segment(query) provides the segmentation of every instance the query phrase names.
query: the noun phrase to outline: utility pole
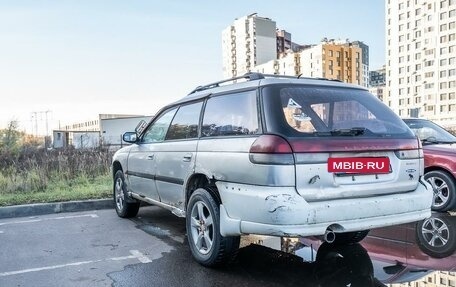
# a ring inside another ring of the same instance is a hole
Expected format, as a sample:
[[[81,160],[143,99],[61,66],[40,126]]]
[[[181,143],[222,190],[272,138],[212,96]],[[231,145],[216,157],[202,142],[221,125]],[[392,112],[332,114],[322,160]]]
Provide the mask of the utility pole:
[[[49,118],[48,114],[53,112],[49,110],[44,110],[46,111],[35,111],[31,113],[32,129],[32,134],[33,132],[33,121],[34,123],[34,134],[36,138],[40,135],[44,136],[45,142],[45,146],[48,147],[50,142],[49,129]],[[41,122],[44,120],[45,129],[44,133],[40,134],[39,130],[38,117],[40,118],[40,127],[42,128]]]

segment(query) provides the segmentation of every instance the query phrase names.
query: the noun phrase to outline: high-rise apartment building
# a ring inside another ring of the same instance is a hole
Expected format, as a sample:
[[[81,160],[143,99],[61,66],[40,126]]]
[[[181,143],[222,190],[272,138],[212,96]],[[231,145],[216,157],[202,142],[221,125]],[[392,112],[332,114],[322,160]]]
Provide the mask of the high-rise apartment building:
[[[370,71],[369,74],[369,84],[371,87],[384,86],[386,85],[386,68],[384,65],[383,67],[377,70]]]
[[[418,111],[419,116],[433,120],[445,126],[456,125],[456,0],[385,0],[386,22],[386,71],[387,91],[384,96],[384,102],[402,117],[407,117]]]
[[[228,78],[244,74],[251,71],[256,66],[277,58],[277,48],[276,23],[269,18],[259,17],[256,13],[235,20],[233,24],[224,29],[222,33],[222,46],[223,68],[223,74],[224,78]]]
[[[302,76],[315,77],[322,77],[330,79],[337,79],[349,83],[353,83],[367,87],[368,85],[364,71],[365,69],[367,74],[369,69],[368,60],[363,65],[363,50],[368,51],[368,46],[361,42],[356,42],[328,40],[324,39],[321,43],[308,49],[305,49],[299,52],[301,61],[300,66],[300,72]],[[364,47],[360,47],[359,43],[362,43]]]
[[[280,58],[272,60],[260,65],[255,66],[254,71],[264,73],[283,75],[301,75],[304,77],[321,77],[331,79],[335,79],[368,87],[369,82],[367,76],[369,68],[367,59],[363,65],[363,52],[364,48],[368,52],[368,46],[360,42],[346,42],[330,40],[323,40],[320,44],[307,46],[298,52],[290,52],[281,54]],[[362,49],[360,43],[365,46]]]

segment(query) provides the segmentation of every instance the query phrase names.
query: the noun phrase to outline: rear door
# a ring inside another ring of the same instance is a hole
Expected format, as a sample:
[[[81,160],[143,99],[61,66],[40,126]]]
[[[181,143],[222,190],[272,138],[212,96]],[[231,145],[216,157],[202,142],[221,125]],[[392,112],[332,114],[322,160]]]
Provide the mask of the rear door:
[[[155,160],[157,168],[155,176],[157,189],[162,202],[182,209],[185,201],[184,188],[183,184],[186,180],[193,172],[196,157],[196,153],[198,141],[198,133],[200,117],[203,101],[193,103],[180,106],[172,121],[164,142],[157,144],[155,152]]]

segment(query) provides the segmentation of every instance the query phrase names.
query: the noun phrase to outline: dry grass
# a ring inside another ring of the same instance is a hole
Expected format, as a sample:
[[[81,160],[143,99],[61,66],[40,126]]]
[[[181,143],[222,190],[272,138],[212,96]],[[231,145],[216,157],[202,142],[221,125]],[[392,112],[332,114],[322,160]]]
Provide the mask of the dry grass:
[[[112,153],[104,149],[82,150],[71,149],[53,150],[30,148],[23,148],[17,152],[0,151],[0,205],[6,205],[36,202],[43,202],[105,197],[109,196],[111,188],[110,165]]]

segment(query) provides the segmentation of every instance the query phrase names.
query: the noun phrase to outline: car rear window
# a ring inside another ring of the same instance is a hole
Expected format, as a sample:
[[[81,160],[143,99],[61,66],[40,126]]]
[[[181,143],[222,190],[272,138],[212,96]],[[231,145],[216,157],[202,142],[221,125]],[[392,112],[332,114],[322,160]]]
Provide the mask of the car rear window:
[[[266,116],[266,120],[269,130],[287,134],[289,136],[354,136],[371,137],[414,136],[402,120],[380,101],[365,90],[358,89],[294,85],[292,86],[277,86],[265,87],[263,91],[266,113],[272,113]]]

